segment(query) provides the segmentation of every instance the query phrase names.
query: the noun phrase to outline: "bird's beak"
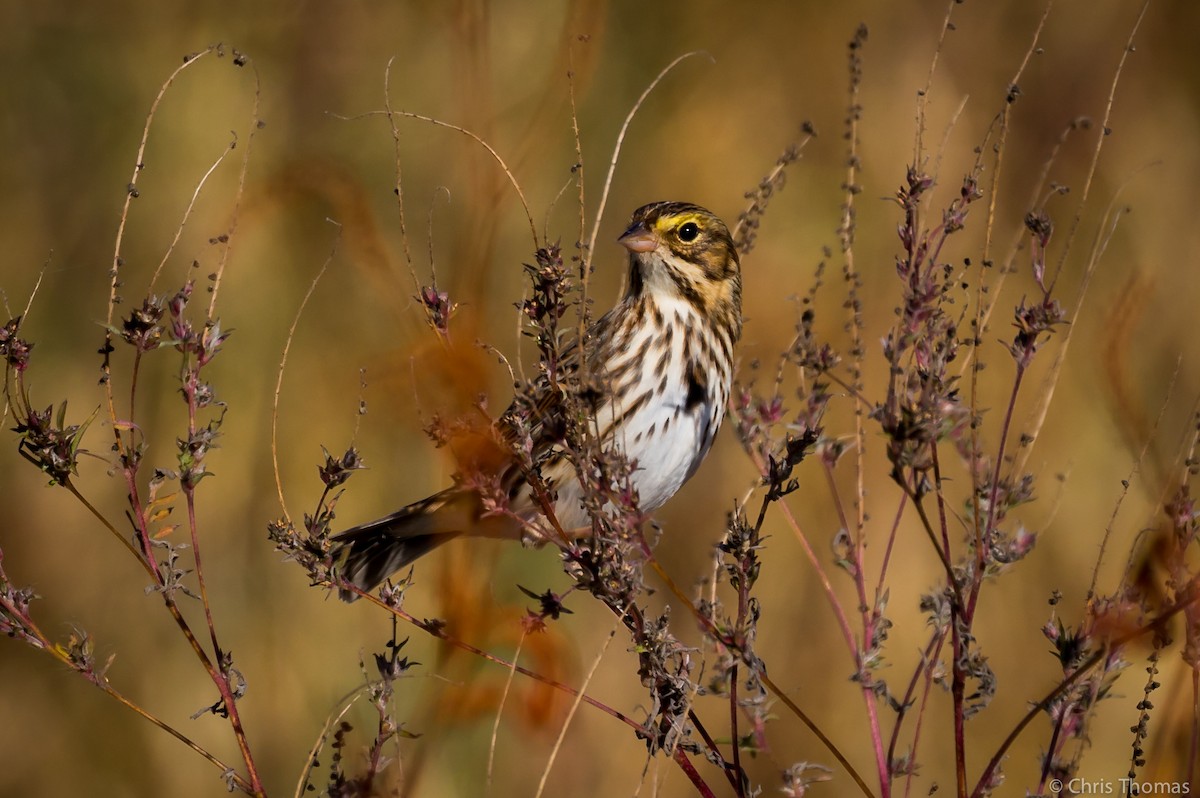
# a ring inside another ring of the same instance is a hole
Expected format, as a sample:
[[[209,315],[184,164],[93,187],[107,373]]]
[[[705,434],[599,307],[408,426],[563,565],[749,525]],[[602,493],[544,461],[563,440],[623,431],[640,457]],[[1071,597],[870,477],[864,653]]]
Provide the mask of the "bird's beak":
[[[617,241],[633,253],[643,253],[650,252],[656,249],[659,243],[657,235],[653,231],[646,229],[643,223],[640,222],[630,227]]]

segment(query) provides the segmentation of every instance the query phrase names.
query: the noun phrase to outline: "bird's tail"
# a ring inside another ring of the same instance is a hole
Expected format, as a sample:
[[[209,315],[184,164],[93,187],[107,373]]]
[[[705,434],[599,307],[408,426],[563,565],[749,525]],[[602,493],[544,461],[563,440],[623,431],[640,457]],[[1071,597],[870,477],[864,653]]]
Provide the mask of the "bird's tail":
[[[339,574],[348,582],[363,591],[370,591],[391,575],[447,541],[470,530],[479,516],[479,500],[477,496],[453,488],[403,508],[385,517],[348,530],[334,537],[331,554]],[[359,595],[343,587],[338,594],[346,602],[353,602]]]

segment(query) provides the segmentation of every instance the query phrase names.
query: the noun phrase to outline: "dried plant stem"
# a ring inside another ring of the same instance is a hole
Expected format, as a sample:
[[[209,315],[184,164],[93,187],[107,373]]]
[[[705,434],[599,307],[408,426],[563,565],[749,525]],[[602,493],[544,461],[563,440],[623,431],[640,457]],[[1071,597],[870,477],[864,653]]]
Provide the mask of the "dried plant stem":
[[[377,596],[366,592],[357,590],[347,583],[346,587],[353,590],[361,597],[373,603],[428,634],[454,647],[511,670],[573,696],[581,695],[583,701],[622,722],[634,730],[648,735],[649,731],[641,724],[617,710],[577,689],[525,667],[483,650],[449,634],[438,626],[420,620],[398,607],[388,605]]]
[[[760,674],[760,678],[765,686],[807,727],[830,752],[867,798],[873,798],[874,794],[870,788],[837,747],[824,733],[800,708],[790,697],[765,674]]]
[[[157,575],[153,567],[130,541],[126,536],[120,533],[78,489],[73,482],[69,481],[64,485],[86,509],[91,514],[101,522],[103,527],[126,549],[151,577],[157,581]]]
[[[865,795],[870,798],[873,794],[862,778],[837,747],[794,701],[789,698],[761,669],[757,674],[762,682],[818,739],[858,785]],[[726,645],[731,645],[713,624],[711,619],[702,614],[652,554],[647,561],[672,592],[692,614],[701,627],[712,639],[721,641]],[[835,612],[844,621],[843,628],[853,652],[853,638],[848,624],[819,562],[811,555],[824,583],[829,589]],[[811,552],[803,535],[786,505],[780,501],[780,506],[792,523],[806,550]]]
[[[788,505],[783,502],[779,502],[780,511],[789,527],[801,545],[807,558],[817,574],[825,594],[835,615],[840,630],[851,654],[852,658],[856,658],[857,645],[847,617],[828,576],[819,558],[811,545],[807,535],[802,529]]]
[[[182,489],[184,494],[194,566],[206,623],[208,627],[215,659],[220,663],[223,657],[223,649],[219,644],[212,614],[202,562],[200,540],[195,508],[195,484],[185,480]],[[192,440],[197,430],[197,405],[196,400],[197,366],[189,369],[184,390],[187,399],[188,421],[188,439]]]
[[[155,726],[181,742],[193,751],[218,768],[240,789],[251,794],[262,794],[261,789],[256,790],[253,784],[249,782],[232,768],[185,735],[130,700],[110,686],[106,682],[100,685],[104,692]]]
[[[974,548],[975,566],[972,570],[972,578],[965,604],[959,599],[951,604],[951,641],[953,662],[951,684],[954,724],[956,778],[959,796],[966,795],[967,786],[966,763],[965,702],[966,673],[962,663],[966,642],[963,638],[962,629],[971,629],[978,598],[983,581],[987,546],[992,538],[996,504],[1001,480],[1000,473],[1015,407],[1025,371],[1025,364],[1018,362],[1013,385],[1004,415],[991,483],[986,519]],[[940,502],[942,495],[940,487],[937,493]],[[951,585],[956,584],[951,573]]]
[[[673,755],[673,758],[683,771],[703,798],[715,798],[715,795],[705,782],[692,764],[687,755],[682,749],[676,748]]]
[[[302,798],[317,760],[317,756],[327,740],[330,729],[346,715],[353,705],[363,694],[361,687],[357,687],[351,692],[340,699],[337,703],[343,705],[340,709],[329,714],[317,739],[311,748],[294,793],[294,798]]]
[[[401,242],[404,258],[415,290],[419,291],[422,285],[416,274],[407,231],[405,205],[404,201],[402,159],[400,149],[400,131],[391,102],[391,72],[396,56],[388,58],[384,76],[384,98],[385,110],[393,143],[395,171],[395,182],[394,191],[396,196]]]
[[[131,203],[137,194],[136,187],[141,173],[144,167],[144,156],[154,117],[167,91],[182,72],[194,64],[201,58],[214,51],[215,47],[210,47],[185,60],[172,73],[161,86],[148,113],[137,152],[135,164],[119,219],[118,229],[114,248],[112,273],[110,283],[110,291],[105,325],[111,327],[113,320],[113,313],[117,302],[118,274],[121,263],[121,249]]]
[[[940,29],[939,36],[929,68],[924,88],[918,92],[917,111],[915,121],[914,143],[912,163],[914,168],[919,167],[924,157],[924,149],[923,138],[926,127],[926,116],[934,77],[947,34],[952,29],[951,18],[954,7],[959,4],[959,0],[950,0]]]
[[[137,195],[137,183],[144,165],[144,155],[155,115],[167,91],[182,72],[202,57],[214,51],[215,45],[187,59],[177,67],[161,86],[147,115],[137,153],[133,171],[119,218],[118,229],[115,239],[105,323],[105,350],[111,350],[113,318],[118,298],[117,292],[120,282],[121,254],[125,231],[132,201]],[[118,455],[126,455],[125,443],[117,423],[118,417],[116,411],[108,359],[106,354],[103,366],[103,379],[109,415],[115,440],[115,450]]]
[[[587,689],[618,629],[621,625],[621,617],[618,617],[614,625],[606,637],[579,689],[563,723],[544,769],[534,798],[539,798],[543,795],[550,772],[556,759],[571,723],[578,709]],[[510,680],[511,674],[516,671],[510,671]]]
[[[857,182],[860,164],[858,131],[861,114],[860,94],[861,62],[859,52],[866,39],[866,27],[861,25],[850,45],[851,75],[847,130],[848,151],[847,155],[842,217],[838,230],[838,234],[844,261],[844,271],[848,293],[846,305],[849,315],[848,327],[851,334],[851,371],[854,385],[861,392],[863,367],[866,353],[862,338],[862,319],[858,296],[859,275],[856,268],[854,256],[855,230],[855,198],[861,189]],[[854,438],[856,443],[855,464],[855,492],[856,512],[855,527],[853,531],[859,563],[864,559],[865,491],[865,439],[864,416],[867,406],[858,397],[857,392],[854,397]]]
[[[1008,439],[1019,393],[1027,370],[1025,364],[1018,362],[1013,382],[1001,427],[997,453],[993,462],[995,463],[982,539],[977,542],[975,555],[976,563],[969,595],[964,611],[964,617],[968,625],[973,621],[977,602],[984,576],[985,547],[989,545],[994,531],[997,501],[1001,482],[1000,470],[1004,462]]]
[[[962,601],[961,595],[954,578],[953,567],[946,548],[949,544],[947,526],[940,493],[936,494],[939,505],[939,526],[943,540],[939,542],[938,535],[924,505],[923,498],[917,495],[913,488],[904,481],[898,481],[917,513],[922,526],[940,560],[948,580],[947,586],[953,594],[955,602],[961,605]]]
[[[570,113],[576,158],[576,162],[573,168],[573,177],[578,189],[579,230],[578,235],[579,259],[578,320],[576,338],[580,346],[586,345],[586,332],[591,322],[589,299],[589,286],[592,269],[592,256],[591,243],[585,244],[586,224],[585,180],[585,168],[576,102],[574,72],[573,67],[568,74],[568,90],[570,105]],[[590,377],[590,364],[588,358],[580,358],[580,382],[586,384]]]
[[[144,156],[155,115],[168,90],[184,69],[211,52],[223,52],[218,44],[186,59],[163,83],[148,112],[121,214],[115,239],[106,316],[102,374],[109,418],[113,429],[114,447],[126,483],[131,513],[141,544],[140,552],[127,540],[71,485],[67,485],[88,510],[134,555],[151,577],[156,587],[163,590],[164,604],[219,692],[248,772],[248,792],[262,795],[262,786],[236,709],[234,692],[224,666],[225,656],[218,644],[201,563],[192,485],[185,485],[193,553],[205,616],[218,665],[214,664],[189,627],[167,587],[164,575],[160,573],[152,547],[152,539],[137,483],[138,461],[132,436],[139,433],[134,422],[142,349],[135,355],[131,376],[129,420],[121,421],[116,412],[109,354],[112,350],[113,323],[122,263],[121,251],[132,202],[138,195],[137,184],[145,165]],[[235,145],[231,143],[199,181],[175,234],[150,282],[151,290],[178,243],[199,195],[209,178]],[[196,433],[196,370],[200,367],[196,363],[184,377],[189,406],[188,419],[189,438]],[[211,323],[220,273],[227,264],[232,227],[225,239],[226,248],[212,286],[208,319]],[[242,179],[237,194],[241,197],[249,157],[243,161]],[[254,120],[257,124],[258,95],[256,91]],[[123,430],[130,430],[130,442],[126,442]],[[233,226],[238,217],[235,206]]]
[[[369,112],[351,117],[331,113],[335,119],[350,120],[383,114],[391,120],[395,117],[410,118],[455,131],[471,139],[484,148],[505,174],[518,197],[522,206],[531,234],[535,250],[540,246],[536,228],[530,208],[521,186],[505,161],[490,143],[480,136],[467,128],[432,117],[412,112],[391,109],[379,112]]]
[[[929,670],[932,663],[936,662],[945,639],[944,632],[936,629],[932,633],[928,644],[922,652],[921,658],[914,670],[902,699],[898,703],[897,719],[893,726],[888,745],[888,763],[896,762],[896,750],[904,721],[908,714],[919,682],[923,673],[926,677],[926,689],[923,695],[922,710],[918,712],[917,725],[913,733],[913,741],[909,750],[916,751],[924,702],[928,695],[929,677]],[[912,772],[911,767],[906,779],[911,780]],[[908,793],[908,785],[904,791]]]
[[[693,56],[704,55],[712,59],[711,55],[702,51],[692,51],[681,55],[672,60],[646,87],[626,116],[618,134],[602,190],[591,233],[585,251],[590,254],[594,251],[600,225],[602,221],[613,178],[627,131],[633,119],[649,95],[672,70],[683,61]]]
[[[973,323],[975,338],[962,361],[961,375],[971,369],[971,407],[977,408],[978,379],[976,373],[980,368],[977,364],[977,348],[982,342],[982,334],[988,327],[993,312],[1000,300],[1002,288],[1008,275],[1014,271],[1012,267],[1018,254],[1020,241],[1029,233],[1023,222],[1017,222],[1014,228],[1011,242],[1006,249],[1008,253],[999,269],[994,269],[997,274],[995,282],[989,285],[982,274],[976,283],[975,300],[976,311]],[[1044,162],[1026,205],[1030,207],[1038,207],[1046,203],[1044,195],[1051,170],[1058,161],[1058,157],[1073,132],[1083,129],[1090,124],[1084,117],[1073,120],[1063,129]],[[1008,122],[1005,120],[997,147],[1003,152],[1003,144],[1007,136]],[[993,209],[989,207],[988,228],[993,226]],[[980,450],[976,440],[973,444],[972,457],[977,456]],[[994,181],[999,178],[996,173],[1002,164],[998,160],[994,169]],[[993,265],[993,260],[985,259],[982,264],[990,269]],[[989,228],[987,242],[990,247],[992,233]],[[993,184],[992,197],[996,197],[996,190]]]
[[[881,796],[890,796],[890,781],[887,775],[887,766],[874,692],[870,689],[873,681],[862,653],[869,650],[875,645],[872,633],[872,610],[866,596],[865,571],[865,550],[860,546],[856,546],[854,555],[856,559],[852,577],[857,595],[863,636],[861,645],[855,647],[853,654],[868,718],[868,726],[876,756],[876,765],[880,768]],[[844,504],[840,499],[832,467],[828,462],[823,462],[824,469],[831,494],[843,528],[849,529],[844,510]],[[859,507],[866,506],[860,496]],[[881,576],[879,591],[883,584]],[[866,537],[860,533],[860,540]]]
[[[872,628],[870,610],[866,598],[866,503],[865,470],[866,445],[865,416],[869,407],[861,398],[866,351],[863,341],[863,322],[858,291],[861,278],[855,265],[856,197],[862,188],[857,183],[860,169],[859,129],[862,113],[861,101],[862,50],[867,38],[867,28],[860,25],[849,45],[849,98],[845,136],[848,146],[841,221],[838,230],[847,294],[845,305],[848,315],[847,328],[851,337],[850,364],[854,420],[855,514],[853,527],[844,521],[843,525],[853,541],[854,581],[862,612],[863,636],[861,645],[855,643],[847,621],[838,606],[839,620],[853,657],[866,710],[882,798],[888,798],[891,787],[874,692],[864,653],[871,645]],[[844,520],[845,516],[835,491],[835,501]],[[806,543],[805,547],[811,561],[815,559]]]
[[[181,220],[176,228],[175,235],[164,253],[149,282],[148,291],[152,293],[159,277],[179,242],[197,201],[207,181],[229,154],[236,147],[236,137],[222,152],[201,178],[195,188]]]
[[[997,143],[984,234],[982,264],[984,268],[990,265],[997,203],[1011,116],[1013,94],[1037,47],[1052,7],[1052,0],[1048,0],[1028,48],[1009,85],[1009,98],[999,114],[1000,130]],[[973,344],[968,350],[962,369],[970,368],[969,404],[972,414],[979,413],[979,385],[976,350],[980,343],[1004,276],[1003,269],[994,288],[990,305],[985,301],[986,273],[982,269],[976,282],[975,311],[973,322]],[[972,424],[970,428],[970,451],[973,462],[978,460],[981,449],[979,425]],[[977,555],[981,558],[984,532],[979,523],[979,514],[975,512],[972,524]],[[1048,164],[1035,191],[1040,191],[1048,173]],[[976,170],[980,167],[984,148],[980,146],[980,159],[976,164]],[[937,491],[941,497],[940,483]],[[1015,254],[1015,243],[1011,250]]]
[[[898,536],[900,527],[908,501],[908,495],[903,493],[897,505],[897,510],[890,528],[884,553],[881,562],[876,591],[877,599],[884,589],[888,569],[895,542]]]
[[[263,795],[263,788],[234,703],[235,699],[227,677],[214,663],[195,636],[172,596],[164,591],[163,598],[165,606],[196,656],[216,687],[227,707],[230,721],[238,746],[248,770],[249,782],[248,792],[254,795]],[[164,586],[162,576],[152,564],[154,559],[145,560],[105,517],[71,484],[67,482],[67,487],[100,523],[123,542],[150,576],[158,587]],[[135,509],[134,518],[143,539],[149,538],[144,521],[144,514]],[[220,657],[219,649],[215,654]],[[132,494],[131,501],[136,501]]]
[[[731,232],[731,236],[735,242],[743,240],[744,230],[751,215],[758,206],[760,214],[764,210],[759,204],[767,199],[763,192],[769,189],[773,194],[783,183],[787,168],[800,158],[802,153],[815,134],[810,124],[806,123],[804,128],[805,134],[800,140],[792,144],[776,162],[769,173],[760,181],[758,190],[749,192],[747,196],[751,201],[739,216]],[[780,360],[780,371],[786,364],[786,357]],[[748,254],[746,248],[740,248],[741,255]],[[781,373],[777,378],[777,384],[783,378]]]
[[[215,308],[224,273],[232,253],[237,229],[239,224],[246,183],[254,140],[263,123],[259,115],[261,104],[261,79],[256,66],[240,52],[235,63],[244,68],[248,65],[252,72],[254,80],[254,97],[252,107],[250,124],[242,150],[243,155],[228,228],[222,242],[221,257],[212,277],[207,317],[211,319],[215,316]]]
[[[209,631],[216,666],[208,665],[210,674],[219,691],[238,746],[246,765],[254,794],[261,794],[263,790],[251,750],[240,717],[236,702],[238,697],[231,682],[230,669],[227,665],[226,652],[220,645],[211,609],[202,562],[200,540],[195,508],[195,485],[185,481],[183,485],[194,566],[206,623]],[[196,434],[196,417],[197,409],[195,395],[196,370],[193,370],[189,376],[191,390],[185,390],[188,400],[188,424],[189,438]]]
[[[25,305],[20,315],[23,323],[28,323],[29,318],[33,305],[35,299],[40,289],[46,273],[51,261],[52,253],[43,263],[38,272],[34,285],[30,291]],[[13,316],[8,306],[7,296],[5,296],[5,307],[6,315]]]
[[[1095,238],[1069,320],[1050,369],[1042,381],[1038,396],[1038,401],[1024,428],[1025,435],[1032,439],[1029,444],[1022,447],[1015,457],[1013,471],[1017,475],[1023,471],[1037,441],[1048,414],[1050,405],[1077,326],[1076,322],[1082,310],[1084,301],[1099,263],[1107,250],[1108,245],[1116,231],[1121,215],[1116,205],[1125,188],[1133,178],[1132,175],[1115,191]],[[1114,330],[1119,329],[1119,325],[1112,325]]]
[[[310,283],[293,319],[286,337],[277,372],[276,382],[273,394],[271,416],[271,450],[273,474],[282,513],[290,523],[290,518],[283,492],[278,453],[278,435],[279,405],[284,374],[290,350],[300,319],[318,284],[333,261],[340,238],[341,226],[335,222],[337,233],[328,256]]]
[[[490,796],[493,784],[495,753],[499,729],[502,717],[516,672],[515,665],[519,660],[527,634],[526,630],[523,628],[512,658],[514,667],[510,668],[496,713],[496,717],[493,725],[489,747],[485,784],[485,796]]]
[[[158,728],[166,732],[227,774],[238,787],[248,793],[252,786],[242,777],[234,772],[230,767],[190,738],[129,699],[111,685],[105,676],[92,670],[84,670],[78,665],[58,646],[44,634],[34,620],[0,595],[0,606],[10,617],[19,618],[27,634],[31,636],[34,647],[46,653],[68,668],[77,672],[109,696]]]
[[[1065,241],[1048,288],[1052,291],[1056,284],[1070,251],[1082,217],[1093,184],[1104,142],[1110,131],[1109,124],[1118,86],[1129,54],[1134,51],[1134,40],[1142,22],[1150,5],[1150,0],[1145,0],[1132,27],[1113,76],[1107,98],[1102,122],[1097,133],[1097,137],[1079,201]]]
[[[735,662],[730,670],[729,687],[730,733],[734,774],[743,774],[740,752],[741,744],[738,732],[738,703],[737,698],[738,676],[738,664]],[[739,777],[735,784],[736,793],[739,798],[744,798],[745,794],[743,782]],[[744,625],[744,612],[741,606],[743,602],[739,601],[739,610],[738,629]]]
[[[1049,705],[1113,652],[1132,641],[1152,632],[1162,630],[1174,616],[1200,601],[1200,592],[1193,586],[1190,591],[1184,591],[1176,602],[1162,609],[1157,617],[1145,625],[1115,637],[1081,663],[1075,670],[1039,701],[1033,704],[997,749],[985,767],[974,789],[970,794],[971,798],[982,798],[985,786],[991,781],[993,775],[1010,748],[1027,726],[1044,712]]]

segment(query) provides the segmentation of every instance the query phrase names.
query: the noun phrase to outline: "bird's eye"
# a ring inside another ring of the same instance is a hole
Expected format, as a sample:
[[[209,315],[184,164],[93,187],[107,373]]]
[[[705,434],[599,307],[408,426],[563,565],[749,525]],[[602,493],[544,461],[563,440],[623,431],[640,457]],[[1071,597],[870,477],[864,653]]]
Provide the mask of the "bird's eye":
[[[692,242],[698,237],[700,230],[697,224],[693,222],[687,222],[679,227],[676,233],[678,238],[684,242]]]

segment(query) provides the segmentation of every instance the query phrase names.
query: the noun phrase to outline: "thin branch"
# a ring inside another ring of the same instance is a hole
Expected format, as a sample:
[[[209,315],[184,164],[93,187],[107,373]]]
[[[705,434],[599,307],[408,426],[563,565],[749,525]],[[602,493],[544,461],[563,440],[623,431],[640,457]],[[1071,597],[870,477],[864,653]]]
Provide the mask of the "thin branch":
[[[204,174],[196,186],[180,222],[176,228],[175,235],[164,253],[149,282],[148,291],[152,293],[157,280],[180,240],[197,201],[207,181],[224,160],[229,153],[233,151],[236,145],[236,138],[225,147],[225,148]]]
[[[214,317],[216,302],[224,273],[232,253],[235,239],[235,234],[238,228],[253,144],[258,130],[264,125],[259,115],[261,103],[261,79],[257,68],[244,54],[235,52],[235,64],[242,68],[249,66],[254,78],[254,94],[249,131],[245,138],[242,162],[238,177],[238,184],[235,192],[229,226],[224,237],[221,257],[211,281],[209,306],[207,316],[210,320]]]
[[[294,798],[302,798],[309,783],[309,779],[317,763],[317,757],[324,744],[333,725],[341,720],[363,694],[363,688],[360,686],[338,700],[335,705],[343,705],[340,710],[330,713],[327,717],[324,725],[316,741],[311,748],[294,793]]]
[[[590,668],[581,685],[562,725],[543,772],[534,798],[542,798],[549,775],[570,725],[590,683],[622,622],[622,618],[618,617],[599,651],[595,657]]]
[[[520,200],[531,234],[535,250],[540,246],[535,223],[528,203],[518,181],[506,163],[493,146],[480,136],[467,128],[432,117],[412,112],[396,110],[370,112],[351,116],[329,114],[335,118],[350,121],[373,116],[384,115],[390,119],[396,116],[410,118],[455,131],[471,139],[486,149],[505,174]]]
[[[485,784],[485,796],[490,796],[492,791],[495,753],[499,729],[502,717],[516,672],[515,665],[519,660],[527,634],[526,630],[523,628],[512,659],[514,667],[510,668],[500,700],[492,730],[489,748]]]
[[[1010,732],[988,762],[971,794],[971,798],[981,798],[997,767],[1025,728],[1054,701],[1115,650],[1148,633],[1160,630],[1175,616],[1200,600],[1200,593],[1193,588],[1190,593],[1183,594],[1179,601],[1169,606],[1155,619],[1143,626],[1116,637],[1095,652],[1045,696],[1034,704]]]
[[[1129,54],[1134,51],[1134,40],[1149,7],[1150,0],[1145,1],[1133,25],[1113,76],[1105,107],[1102,123],[1097,134],[1097,138],[1079,202],[1068,233],[1067,239],[1056,265],[1055,272],[1049,286],[1051,292],[1057,282],[1079,226],[1096,173],[1104,141],[1110,133],[1109,124],[1118,86]]]
[[[594,252],[599,230],[603,217],[612,181],[626,133],[633,119],[649,95],[672,70],[683,61],[693,56],[704,55],[711,61],[715,62],[711,55],[703,51],[692,51],[681,55],[672,60],[650,83],[644,90],[626,116],[617,137],[601,194],[592,229],[585,252],[590,253]]]
[[[273,474],[281,509],[285,518],[290,522],[290,515],[287,509],[282,486],[278,453],[278,432],[279,406],[283,378],[291,345],[301,317],[319,282],[332,262],[340,239],[341,227],[339,223],[328,220],[335,225],[337,232],[329,254],[310,284],[298,308],[288,332],[277,372],[277,377],[272,400],[271,423],[271,449]]]
[[[167,91],[182,72],[204,56],[214,51],[216,46],[210,47],[185,59],[172,73],[161,86],[148,113],[137,152],[133,172],[127,187],[124,203],[121,211],[114,245],[105,322],[105,342],[104,351],[112,351],[113,319],[116,305],[119,301],[117,290],[120,284],[120,271],[123,261],[121,254],[125,231],[132,201],[138,196],[137,182],[145,165],[144,155],[155,115]],[[117,425],[118,420],[110,374],[109,362],[106,354],[103,366],[102,381],[104,385],[110,421],[112,422],[115,441],[115,450],[119,456],[126,453],[124,440]]]

